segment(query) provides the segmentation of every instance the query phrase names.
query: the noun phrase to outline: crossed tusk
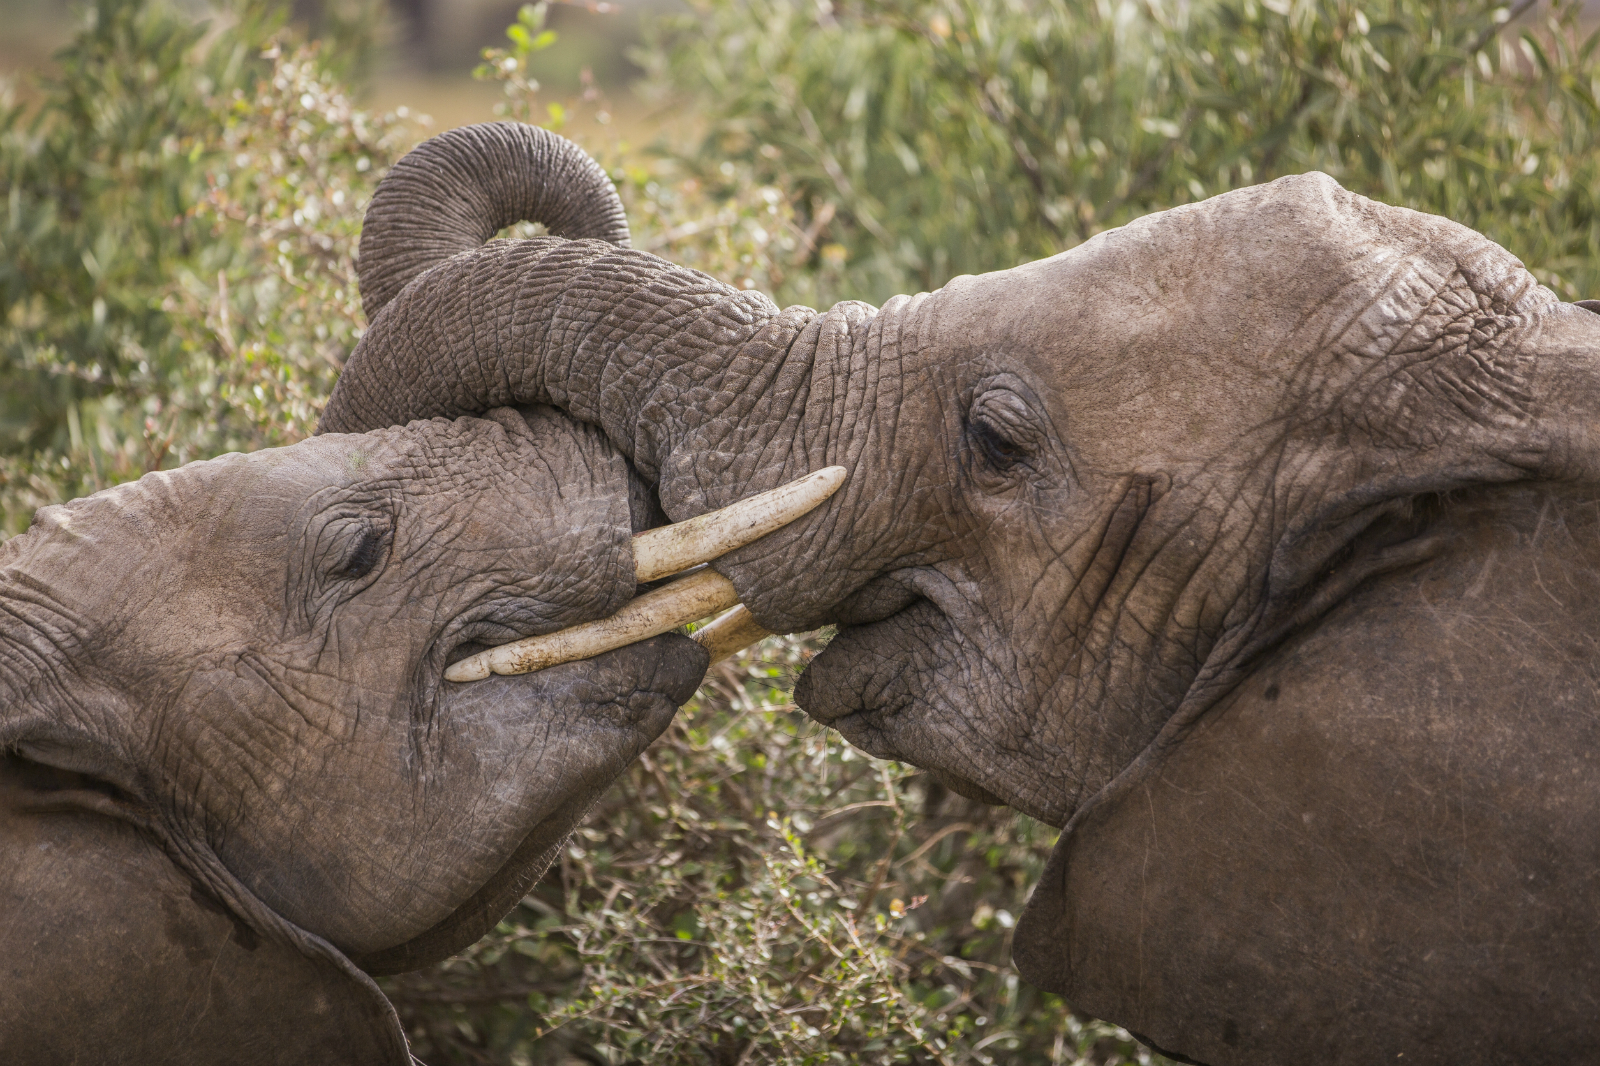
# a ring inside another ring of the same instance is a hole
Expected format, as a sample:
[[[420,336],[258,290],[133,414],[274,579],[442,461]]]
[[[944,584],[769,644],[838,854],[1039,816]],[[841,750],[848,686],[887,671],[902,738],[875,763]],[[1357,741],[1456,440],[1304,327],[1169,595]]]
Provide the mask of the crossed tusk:
[[[694,635],[716,662],[769,635],[739,603],[738,594],[728,580],[709,568],[637,597],[612,616],[483,651],[451,665],[444,674],[452,682],[478,681],[492,674],[519,674],[589,657],[651,637],[721,611],[729,611]],[[806,514],[834,494],[845,478],[844,467],[829,467],[785,485],[688,520],[637,535],[632,539],[637,581],[642,584],[694,567],[752,542]]]
[[[704,627],[691,634],[693,638],[710,652],[710,666],[723,661],[747,647],[775,634],[760,625],[743,605],[739,604]]]
[[[684,521],[637,534],[633,539],[637,582],[643,585],[718,557],[774,531],[805,514],[830,497],[842,483],[846,473],[843,467],[833,466],[811,473],[793,482]]]

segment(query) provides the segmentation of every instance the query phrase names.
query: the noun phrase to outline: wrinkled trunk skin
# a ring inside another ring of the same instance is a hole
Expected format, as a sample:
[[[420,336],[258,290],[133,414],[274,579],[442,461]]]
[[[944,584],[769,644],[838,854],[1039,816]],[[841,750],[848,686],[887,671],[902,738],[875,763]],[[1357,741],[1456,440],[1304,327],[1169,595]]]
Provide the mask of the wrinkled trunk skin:
[[[501,229],[525,219],[538,219],[556,236],[574,239],[596,238],[625,248],[630,241],[624,210],[607,175],[581,149],[563,137],[537,127],[501,121],[448,131],[408,154],[391,169],[366,211],[359,249],[358,276],[365,314],[370,321],[417,275],[455,255],[478,248]],[[420,219],[411,205],[429,203],[431,211]]]
[[[719,562],[760,622],[776,631],[797,631],[830,622],[835,606],[895,561],[938,543],[942,530],[902,523],[902,500],[884,481],[905,482],[873,438],[903,404],[894,371],[918,300],[896,299],[881,311],[850,301],[822,314],[800,306],[781,311],[763,294],[738,290],[653,256],[598,241],[498,241],[425,272],[375,319],[356,348],[319,424],[319,432],[359,431],[437,415],[456,416],[503,405],[550,404],[600,429],[646,479],[657,482],[662,509],[678,521],[833,464],[853,471],[838,494],[810,515]],[[799,556],[836,560],[791,583]]]
[[[1600,1041],[1600,928],[1594,910],[1600,895],[1600,717],[1600,495],[1592,487],[1487,489],[1446,499],[1427,524],[1449,544],[1438,558],[1360,588],[1316,626],[1275,650],[1212,710],[1153,746],[1143,773],[1097,795],[1070,824],[1018,926],[1014,954],[1023,977],[1096,1016],[1114,1019],[1164,1050],[1209,1064],[1353,1066],[1394,1062],[1465,1066],[1590,1062]]]

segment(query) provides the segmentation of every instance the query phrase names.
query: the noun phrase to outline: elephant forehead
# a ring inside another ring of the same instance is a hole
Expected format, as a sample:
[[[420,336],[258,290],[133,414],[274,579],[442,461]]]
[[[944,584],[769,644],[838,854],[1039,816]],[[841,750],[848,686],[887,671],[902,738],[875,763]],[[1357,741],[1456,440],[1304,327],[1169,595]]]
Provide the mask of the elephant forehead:
[[[1380,204],[1346,191],[1323,174],[1289,177],[1139,219],[1052,258],[998,273],[959,279],[935,296],[938,336],[949,337],[986,366],[1019,368],[1039,383],[1080,431],[1075,439],[1105,442],[1107,463],[1122,460],[1132,432],[1145,454],[1194,455],[1199,444],[1219,445],[1286,414],[1308,400],[1324,406],[1363,376],[1403,369],[1388,365],[1466,318],[1513,317],[1549,301],[1515,258],[1475,232],[1443,218]]]

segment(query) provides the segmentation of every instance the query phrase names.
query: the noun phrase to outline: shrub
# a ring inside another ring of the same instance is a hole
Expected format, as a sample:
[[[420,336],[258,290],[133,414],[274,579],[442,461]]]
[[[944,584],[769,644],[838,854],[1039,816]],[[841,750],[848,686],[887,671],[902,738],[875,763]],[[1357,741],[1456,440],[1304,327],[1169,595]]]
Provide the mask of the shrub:
[[[1468,0],[1217,0],[1209,2],[969,0],[691,0],[692,11],[661,28],[651,67],[664,90],[693,93],[706,127],[700,142],[675,156],[710,183],[729,160],[793,194],[814,270],[841,259],[845,269],[816,292],[796,285],[795,298],[881,300],[896,292],[935,288],[955,274],[999,269],[1056,252],[1139,215],[1287,174],[1319,168],[1366,196],[1455,218],[1523,256],[1542,280],[1570,300],[1600,292],[1597,218],[1595,37],[1579,38],[1576,3],[1557,0],[1540,23],[1511,34],[1495,31],[1533,8],[1530,0],[1509,7]]]
[[[83,29],[57,57],[61,73],[31,105],[7,99],[0,108],[0,172],[7,211],[0,223],[0,534],[24,529],[34,509],[191,459],[292,441],[306,434],[360,325],[349,245],[372,185],[396,150],[417,139],[403,121],[371,118],[352,108],[337,74],[350,60],[336,50],[280,47],[282,17],[270,4],[247,2],[221,14],[216,30],[146,0],[97,0],[85,10]]]

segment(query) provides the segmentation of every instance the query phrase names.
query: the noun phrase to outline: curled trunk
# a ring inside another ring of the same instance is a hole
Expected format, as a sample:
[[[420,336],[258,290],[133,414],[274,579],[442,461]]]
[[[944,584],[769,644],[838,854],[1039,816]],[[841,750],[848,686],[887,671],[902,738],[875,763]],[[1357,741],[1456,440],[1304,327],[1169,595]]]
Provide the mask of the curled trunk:
[[[497,242],[436,262],[375,318],[351,357],[319,424],[319,432],[357,432],[429,417],[471,414],[499,406],[550,404],[581,421],[597,425],[659,492],[662,509],[679,521],[834,464],[855,470],[879,408],[898,404],[898,395],[880,397],[878,364],[896,359],[911,300],[898,299],[882,311],[850,301],[821,314],[805,306],[780,309],[762,293],[739,290],[693,270],[606,240],[546,238]],[[759,621],[778,632],[822,625],[834,605],[882,570],[876,555],[895,556],[903,547],[862,533],[876,523],[887,531],[893,516],[886,500],[864,498],[853,476],[836,496],[812,515],[717,563]],[[431,173],[447,175],[464,218],[451,231],[481,241],[510,221],[499,209],[513,198],[492,193],[498,177],[471,136],[457,130],[422,147]],[[367,225],[381,225],[395,244],[431,241],[434,187],[414,183],[398,165],[381,186]],[[806,566],[798,556],[801,544],[811,559],[827,552],[836,562],[798,591],[783,577]],[[524,185],[542,187],[559,183],[527,158]],[[850,545],[871,545],[875,559],[839,566]],[[594,186],[571,192],[561,203],[607,199]],[[557,228],[531,199],[523,199],[524,217]],[[388,291],[362,274],[364,299],[382,301]]]
[[[415,277],[458,254],[478,248],[505,227],[526,219],[541,222],[555,235],[575,239],[594,238],[625,248],[630,241],[624,210],[606,173],[575,144],[547,130],[517,123],[500,122],[459,128],[433,138],[402,158],[381,183],[366,214],[359,249],[358,274],[365,313],[370,321]]]

